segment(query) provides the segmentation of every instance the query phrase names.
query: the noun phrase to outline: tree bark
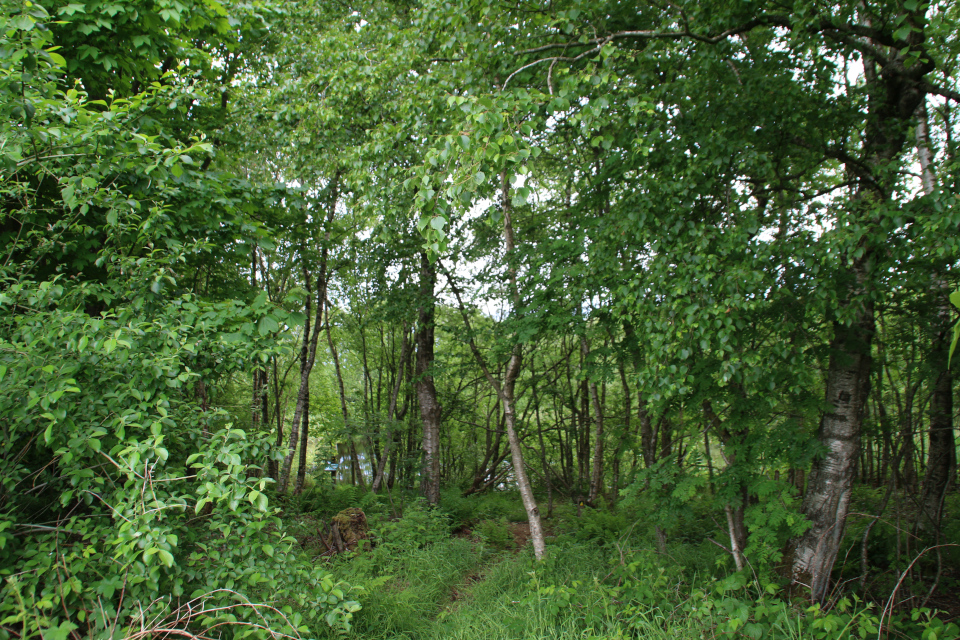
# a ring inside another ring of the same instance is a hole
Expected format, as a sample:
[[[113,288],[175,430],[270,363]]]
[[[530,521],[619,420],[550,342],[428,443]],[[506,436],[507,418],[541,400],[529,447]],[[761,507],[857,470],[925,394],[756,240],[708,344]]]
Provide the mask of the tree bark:
[[[827,453],[815,461],[809,475],[802,511],[812,525],[796,543],[792,551],[792,581],[810,587],[812,601],[821,601],[828,595],[831,573],[844,531],[859,450],[863,412],[869,389],[871,364],[870,347],[874,329],[874,310],[872,301],[864,301],[856,314],[856,321],[851,326],[835,321],[825,396],[832,409],[821,416],[818,437]]]
[[[310,398],[309,387],[307,387],[304,402],[304,408],[300,432],[300,443],[299,460],[297,474],[297,478],[294,493],[299,495],[303,491],[305,484],[306,470],[308,462],[307,455],[309,432]]]
[[[736,501],[724,504],[724,510],[728,526],[728,533],[730,540],[730,551],[738,571],[743,570],[745,566],[743,552],[747,544],[747,529],[745,523],[745,511],[749,497],[747,485],[739,481],[735,487]],[[717,432],[723,446],[721,450],[727,469],[737,466],[737,448],[746,434],[745,430],[731,431],[723,425],[719,417],[714,411],[710,400],[706,399],[701,402],[705,420],[711,429]]]
[[[441,410],[431,371],[434,359],[435,288],[436,280],[436,271],[425,252],[420,252],[420,302],[416,342],[416,381],[415,385],[423,426],[422,446],[424,457],[421,478],[421,490],[428,503],[435,505],[440,501],[440,436],[439,431]]]
[[[863,63],[867,103],[861,155],[859,159],[846,162],[846,171],[857,181],[851,204],[852,210],[861,212],[858,222],[864,230],[860,242],[849,250],[845,258],[848,265],[840,270],[836,295],[841,304],[834,319],[826,386],[825,404],[830,407],[821,417],[818,436],[826,454],[813,463],[802,508],[812,526],[792,545],[790,561],[792,582],[809,586],[812,601],[823,601],[829,593],[830,577],[843,534],[860,447],[862,421],[869,392],[871,369],[871,347],[875,331],[875,312],[872,296],[874,254],[884,250],[872,237],[879,229],[878,204],[890,201],[893,187],[888,166],[902,151],[906,143],[906,131],[917,109],[925,99],[924,76],[935,68],[931,57],[912,63],[905,60],[908,49],[890,54],[864,57]],[[913,42],[921,47],[925,36],[922,25],[911,36]]]

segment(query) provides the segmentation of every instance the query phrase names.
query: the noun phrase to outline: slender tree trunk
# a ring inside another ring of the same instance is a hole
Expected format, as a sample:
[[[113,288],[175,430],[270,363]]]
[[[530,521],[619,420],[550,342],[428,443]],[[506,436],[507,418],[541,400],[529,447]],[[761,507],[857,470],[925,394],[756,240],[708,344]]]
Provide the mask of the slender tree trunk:
[[[619,372],[624,395],[624,417],[621,435],[618,442],[613,461],[612,499],[615,504],[618,500],[619,496],[621,469],[621,459],[626,448],[631,431],[632,405],[631,391],[623,364],[621,363],[619,367]]]
[[[300,432],[300,448],[296,483],[294,493],[299,494],[303,491],[305,484],[306,471],[308,463],[307,456],[309,432],[310,398],[309,386],[306,391],[306,396],[304,400],[304,408]]]
[[[316,292],[317,307],[311,333],[309,310],[305,324],[304,343],[307,353],[307,357],[301,368],[297,401],[291,426],[288,452],[284,459],[278,486],[280,493],[286,493],[294,455],[299,437],[299,429],[307,402],[310,377],[314,364],[324,310],[327,290],[327,266],[332,225],[339,196],[340,171],[336,171],[328,186],[330,192],[326,220],[326,229],[317,279]],[[309,281],[309,275],[306,264],[304,264],[305,283]]]
[[[402,386],[407,360],[410,354],[411,347],[406,324],[403,329],[400,358],[395,379],[388,406],[385,435],[383,439],[383,448],[371,487],[374,493],[378,492],[383,483],[385,470],[392,451],[392,447],[396,431],[395,421],[403,418],[403,413],[398,416],[397,409],[398,399]],[[405,414],[406,405],[402,410]]]
[[[319,298],[316,318],[311,318],[311,309],[313,296],[309,286],[310,276],[306,264],[303,265],[305,284],[307,290],[305,319],[303,339],[300,356],[300,382],[294,414],[289,437],[288,451],[282,464],[279,481],[279,489],[281,493],[286,493],[292,464],[299,438],[299,429],[304,413],[309,411],[309,380],[317,345],[323,304],[323,300]]]
[[[587,501],[589,505],[594,505],[601,491],[601,482],[603,458],[604,417],[596,382],[588,377],[587,382],[589,393],[589,397],[593,410],[593,419],[595,430],[594,442],[593,461],[590,477],[589,491]],[[581,355],[585,366],[589,351],[589,345],[585,337],[581,337]]]
[[[284,428],[283,430],[283,414],[281,407],[279,369],[276,355],[271,358],[272,362],[273,379],[276,431],[275,447],[278,452],[281,448],[283,443]],[[280,469],[278,463],[271,457],[267,462],[268,475],[276,481],[279,477],[279,473]]]
[[[932,351],[930,358],[936,378],[930,400],[929,439],[928,454],[921,500],[924,516],[920,521],[921,527],[937,531],[941,523],[946,496],[957,466],[953,419],[953,380],[947,356],[952,330],[953,312],[949,301],[950,289],[942,271],[934,274],[930,295],[937,301]],[[924,191],[930,196],[936,189],[936,177],[932,167],[933,155],[930,145],[926,105],[922,104],[916,129],[918,154],[920,161]]]
[[[651,417],[645,403],[641,396],[639,411],[641,450],[645,468],[649,468],[653,466],[657,460],[655,446],[656,442]]]
[[[552,517],[553,505],[553,491],[551,477],[551,472],[547,461],[546,452],[546,448],[544,440],[540,409],[540,405],[536,382],[534,382],[532,389],[533,399],[535,407],[535,418],[537,426],[539,445],[540,443],[541,464],[544,474],[548,501],[547,518]]]
[[[329,314],[330,303],[326,300],[325,309],[325,327],[328,345],[334,364],[335,375],[337,380],[339,397],[344,426],[349,442],[346,448],[346,455],[350,460],[351,484],[365,488],[366,484],[350,423],[349,414],[341,365],[338,351],[332,337],[332,329]]]
[[[423,467],[421,478],[421,489],[429,504],[437,505],[440,501],[440,416],[441,410],[431,371],[434,359],[435,294],[436,272],[426,253],[420,252],[420,303],[416,342],[417,349],[416,366],[416,389],[423,426],[423,435],[422,446],[424,454]]]
[[[664,415],[659,422],[660,442],[660,446],[659,459],[666,459],[671,456],[673,448],[672,431],[672,423]]]
[[[261,413],[260,409],[262,392],[260,387],[261,383],[260,366],[255,366],[252,372],[251,420],[251,432],[255,434],[260,432],[261,424]],[[254,247],[251,256],[251,287],[256,290],[258,287],[258,264],[256,256],[256,248]]]
[[[486,379],[497,394],[503,409],[505,426],[511,453],[513,470],[527,516],[536,560],[542,559],[545,551],[544,536],[540,518],[540,514],[526,470],[520,441],[517,432],[515,408],[515,384],[521,370],[522,358],[522,345],[514,343],[506,369],[502,386],[492,375],[485,359],[474,341],[472,328],[458,289],[450,277],[451,288],[454,292],[468,335],[469,346]],[[513,263],[515,247],[508,179],[505,170],[501,175],[501,209],[503,213],[503,231],[511,297],[514,311],[519,311],[520,300],[516,268]]]
[[[734,480],[738,483],[734,488],[737,496],[736,502],[729,502],[724,505],[724,511],[726,516],[730,541],[730,551],[738,571],[743,569],[745,565],[743,551],[747,544],[747,530],[745,522],[745,511],[748,499],[748,490],[746,485],[741,481]],[[722,454],[728,469],[734,468],[737,464],[737,449],[746,434],[744,430],[731,431],[723,425],[718,415],[714,412],[711,402],[706,399],[701,403],[705,420],[712,430],[717,432],[723,445]],[[733,476],[736,477],[735,468]]]

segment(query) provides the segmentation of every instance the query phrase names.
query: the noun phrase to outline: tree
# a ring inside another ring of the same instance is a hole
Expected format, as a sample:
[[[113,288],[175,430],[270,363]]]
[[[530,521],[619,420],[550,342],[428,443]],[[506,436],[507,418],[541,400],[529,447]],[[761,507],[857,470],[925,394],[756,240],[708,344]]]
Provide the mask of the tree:
[[[822,453],[813,463],[802,508],[810,526],[792,545],[789,573],[796,583],[810,586],[812,600],[825,599],[845,523],[868,395],[877,298],[892,285],[888,275],[911,251],[902,233],[905,224],[926,224],[925,213],[910,205],[917,194],[903,179],[907,133],[926,94],[957,100],[957,93],[933,80],[932,71],[953,55],[942,46],[947,8],[918,4],[865,6],[847,2],[785,11],[775,5],[688,4],[630,10],[600,2],[522,12],[470,2],[428,13],[436,56],[454,60],[450,74],[465,84],[451,101],[463,114],[451,129],[466,132],[445,198],[452,198],[492,151],[516,140],[515,122],[527,120],[526,140],[533,140],[533,129],[549,144],[567,130],[576,133],[563,153],[571,157],[589,148],[603,149],[609,159],[605,173],[620,191],[611,196],[611,217],[595,240],[599,278],[616,280],[623,263],[612,237],[629,242],[628,263],[636,266],[624,287],[609,289],[617,315],[642,322],[654,355],[641,373],[653,395],[685,396],[704,377],[691,366],[693,354],[721,353],[719,385],[743,384],[755,355],[745,348],[752,341],[740,324],[785,303],[805,311],[787,333],[820,342],[827,359],[823,410],[817,434]],[[771,341],[757,362],[773,358],[800,373],[802,344]],[[849,83],[844,69],[861,60],[864,71],[857,85]],[[476,97],[494,77],[499,91],[491,104]],[[825,322],[823,338],[797,332],[819,318]],[[448,137],[437,142],[438,160],[459,143]],[[703,350],[690,349],[678,333],[691,330]],[[516,120],[491,118],[491,106]],[[705,285],[716,276],[728,286]],[[694,286],[670,287],[679,280]]]

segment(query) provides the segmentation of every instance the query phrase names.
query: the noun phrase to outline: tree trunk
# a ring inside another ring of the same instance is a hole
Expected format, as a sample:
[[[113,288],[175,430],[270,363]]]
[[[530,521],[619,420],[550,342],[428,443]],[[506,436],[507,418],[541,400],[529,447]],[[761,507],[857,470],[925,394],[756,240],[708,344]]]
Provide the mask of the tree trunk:
[[[325,306],[325,327],[328,345],[334,364],[335,375],[337,380],[339,398],[346,436],[349,440],[349,444],[346,448],[350,463],[351,485],[366,486],[362,468],[359,460],[353,435],[351,431],[345,388],[338,351],[332,337],[332,329],[329,317],[329,300]]]
[[[275,448],[279,452],[283,444],[284,429],[283,414],[280,393],[280,383],[278,362],[276,356],[272,356],[273,387],[274,389],[274,406],[276,426]],[[268,475],[275,480],[279,479],[280,468],[276,460],[271,456],[267,463]]]
[[[306,396],[304,402],[304,408],[300,433],[300,449],[296,483],[294,493],[299,494],[303,491],[305,483],[306,470],[308,462],[307,455],[309,432],[310,398],[309,386],[306,390]]]
[[[747,544],[747,529],[745,523],[745,509],[747,505],[749,495],[747,486],[741,481],[734,481],[739,483],[734,487],[737,497],[736,502],[728,502],[724,506],[724,511],[726,516],[730,541],[730,551],[738,571],[743,570],[745,565],[743,552]],[[702,403],[704,418],[710,429],[716,431],[723,446],[721,453],[728,469],[735,467],[737,463],[737,449],[747,432],[743,429],[732,431],[723,425],[719,417],[714,411],[710,400],[705,399]],[[736,476],[736,470],[731,474],[726,474]]]
[[[422,446],[424,457],[421,478],[421,489],[428,503],[435,505],[440,501],[440,440],[439,433],[441,409],[431,371],[434,358],[435,289],[436,279],[436,271],[425,252],[420,253],[420,304],[417,333],[415,338],[417,350],[416,359],[416,390],[423,426],[423,435]]]
[[[547,514],[548,518],[552,517],[553,505],[553,491],[551,477],[551,473],[546,456],[546,448],[543,436],[543,430],[541,418],[540,405],[536,381],[534,381],[532,388],[533,400],[535,408],[535,418],[537,426],[538,440],[540,445],[541,463],[543,470],[547,492],[548,507]]]
[[[815,461],[809,475],[802,511],[813,524],[795,544],[791,561],[792,579],[797,584],[807,585],[811,591],[811,600],[821,602],[829,593],[830,575],[842,540],[859,450],[863,411],[869,390],[871,361],[870,346],[874,329],[873,301],[864,301],[851,326],[835,321],[825,396],[833,409],[821,416],[818,436],[827,453]]]
[[[875,331],[874,302],[872,296],[874,253],[884,250],[872,238],[881,224],[876,215],[891,198],[893,187],[889,165],[902,151],[906,143],[906,131],[918,108],[925,99],[924,76],[936,67],[929,57],[913,63],[905,59],[908,48],[890,55],[866,58],[863,63],[867,100],[861,158],[846,162],[846,170],[857,182],[850,207],[861,214],[856,223],[863,228],[861,240],[844,257],[849,266],[840,270],[836,294],[841,306],[834,320],[826,387],[825,404],[830,408],[821,417],[818,435],[825,454],[813,463],[802,508],[812,525],[792,546],[790,562],[793,583],[809,585],[812,601],[823,601],[829,593],[830,577],[843,534],[860,447],[862,421],[870,386],[871,366],[871,346]],[[925,36],[922,26],[911,37],[921,44]]]
[[[593,411],[593,419],[595,430],[594,440],[593,463],[591,471],[587,503],[594,506],[601,491],[601,483],[603,460],[604,417],[596,382],[589,378],[587,382]],[[589,351],[589,346],[585,337],[581,337],[581,353],[585,364]]]
[[[304,345],[306,352],[306,359],[302,361],[297,401],[291,426],[288,452],[284,459],[278,486],[280,493],[286,493],[293,459],[299,437],[299,428],[306,407],[310,376],[314,364],[324,310],[327,290],[327,266],[332,225],[339,196],[340,171],[336,171],[328,186],[331,194],[327,205],[326,228],[317,280],[316,293],[317,307],[311,335],[309,304],[305,322]],[[305,283],[309,282],[309,273],[304,262]],[[310,293],[308,288],[308,301],[310,298]]]
[[[624,397],[624,417],[621,434],[614,456],[613,461],[612,500],[614,504],[618,501],[619,496],[621,469],[621,460],[623,453],[626,449],[631,430],[632,404],[631,390],[629,385],[624,367],[621,362],[619,367],[619,371]]]
[[[522,360],[522,346],[518,343],[513,344],[502,386],[493,376],[473,337],[472,328],[458,289],[447,274],[468,333],[468,342],[475,359],[500,400],[504,413],[504,419],[512,460],[513,470],[528,520],[535,558],[541,560],[545,551],[544,537],[540,519],[540,514],[526,470],[520,442],[517,432],[514,399],[515,384],[520,372]],[[519,312],[520,302],[516,268],[512,262],[515,249],[512,221],[512,209],[509,197],[507,175],[505,171],[501,175],[501,208],[503,215],[503,230],[506,259],[508,263],[509,283],[514,312]]]
[[[406,369],[406,365],[411,349],[407,326],[405,325],[403,329],[400,358],[397,369],[396,377],[389,401],[385,434],[383,441],[383,448],[371,487],[374,493],[378,492],[383,483],[385,470],[392,451],[392,447],[395,437],[396,426],[394,422],[402,419],[406,409],[406,403],[403,408],[403,413],[398,415],[397,408],[398,399]]]
[[[953,478],[957,463],[953,421],[953,382],[947,354],[952,332],[953,311],[949,301],[950,289],[940,269],[934,276],[930,294],[937,302],[932,351],[930,358],[936,377],[930,400],[929,446],[921,502],[924,517],[920,520],[920,527],[939,531],[947,492]],[[924,191],[929,195],[934,193],[936,186],[936,177],[932,167],[933,159],[930,143],[926,104],[921,105],[916,131],[918,156],[920,161]]]
[[[639,414],[641,446],[641,451],[644,463],[644,467],[648,469],[654,465],[656,461],[655,439],[651,416],[641,395],[640,401]]]
[[[943,516],[944,500],[953,478],[957,463],[956,458],[956,446],[952,418],[953,408],[952,385],[952,376],[948,370],[943,370],[938,377],[931,402],[930,415],[929,448],[922,503],[924,511],[934,528],[938,528]]]

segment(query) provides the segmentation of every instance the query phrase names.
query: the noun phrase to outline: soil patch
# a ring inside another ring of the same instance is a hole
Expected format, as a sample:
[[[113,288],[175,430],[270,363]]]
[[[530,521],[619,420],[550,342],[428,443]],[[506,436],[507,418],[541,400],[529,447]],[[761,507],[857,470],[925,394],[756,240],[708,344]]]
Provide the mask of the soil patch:
[[[529,541],[530,537],[530,528],[529,523],[510,523],[509,530],[513,537],[518,551],[524,548]]]

